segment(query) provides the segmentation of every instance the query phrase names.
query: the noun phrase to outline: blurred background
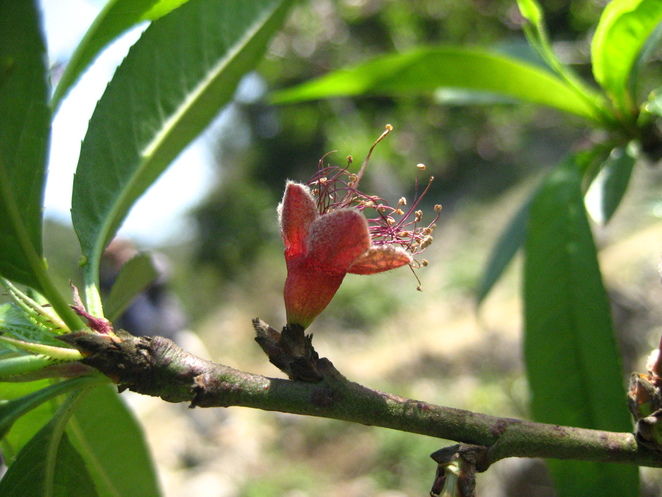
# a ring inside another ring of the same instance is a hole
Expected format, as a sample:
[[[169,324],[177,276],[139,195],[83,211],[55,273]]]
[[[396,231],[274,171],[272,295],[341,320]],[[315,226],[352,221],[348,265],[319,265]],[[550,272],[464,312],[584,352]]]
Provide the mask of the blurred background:
[[[186,349],[238,369],[279,377],[253,340],[251,319],[258,316],[278,329],[285,323],[282,296],[285,270],[276,212],[286,178],[306,182],[325,153],[337,151],[325,160],[341,167],[352,154],[357,168],[388,122],[396,128],[375,150],[363,186],[366,192],[380,195],[394,205],[402,195],[411,200],[419,162],[427,166],[420,180],[435,176],[422,219],[433,219],[432,204],[444,205],[433,243],[424,256],[431,263],[417,272],[423,288],[407,268],[370,277],[349,275],[329,307],[312,325],[316,350],[353,381],[404,396],[500,416],[527,418],[527,385],[522,370],[518,259],[479,309],[474,294],[491,249],[507,222],[546,170],[567,153],[597,138],[579,120],[546,108],[491,101],[469,107],[440,101],[435,95],[339,99],[287,106],[268,105],[268,93],[380,54],[439,44],[489,48],[536,60],[522,35],[520,15],[513,0],[414,0],[310,0],[299,3],[257,71],[245,77],[234,100],[198,142],[191,146],[132,211],[107,262],[108,279],[129,254],[148,249],[157,254],[161,278],[131,309],[121,325],[133,333],[171,335]],[[124,394],[145,427],[166,497],[371,496],[390,497],[428,495],[436,465],[427,455],[447,443],[414,435],[326,420],[237,408],[205,410]],[[625,376],[644,367],[644,358],[655,346],[662,331],[662,292],[657,271],[662,223],[662,173],[656,164],[637,164],[629,193],[608,227],[594,230],[624,356]],[[47,196],[46,249],[50,267],[59,269],[63,289],[79,274],[77,241],[68,220],[72,178],[82,137],[95,103],[130,44],[141,34],[138,28],[105,52],[65,101],[55,120]],[[590,76],[589,44],[592,30],[607,1],[541,0],[555,49],[582,74]],[[76,0],[42,0],[54,80],[103,2]],[[554,496],[542,462],[505,459],[478,478],[478,496]],[[659,470],[644,470],[646,495],[660,495]]]

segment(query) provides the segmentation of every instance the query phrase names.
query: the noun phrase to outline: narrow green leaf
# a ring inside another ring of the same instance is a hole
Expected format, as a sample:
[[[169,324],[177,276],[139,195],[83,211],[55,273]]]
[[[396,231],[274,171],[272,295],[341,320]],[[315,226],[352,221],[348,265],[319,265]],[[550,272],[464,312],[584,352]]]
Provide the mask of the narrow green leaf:
[[[0,381],[11,381],[15,379],[20,379],[20,377],[31,378],[30,374],[58,363],[59,361],[52,358],[28,354],[18,356],[9,358],[3,358],[0,362]]]
[[[483,273],[477,292],[477,305],[479,306],[506,269],[510,262],[524,242],[531,199],[527,199],[520,207],[512,218],[504,231],[503,231],[491,253],[486,268]]]
[[[593,73],[596,80],[610,95],[616,108],[627,116],[636,112],[636,103],[630,90],[629,81],[637,59],[648,38],[662,20],[662,0],[614,0],[606,6],[595,32],[591,46]]]
[[[625,401],[624,381],[607,299],[601,278],[595,247],[583,203],[580,168],[574,160],[568,160],[555,170],[546,180],[532,201],[525,245],[524,285],[525,329],[524,349],[528,378],[532,394],[531,407],[535,420],[548,423],[616,431],[631,431],[631,423]],[[638,472],[636,467],[556,461],[551,465],[560,495],[638,496]]]
[[[0,304],[0,334],[9,336],[19,340],[31,341],[53,346],[62,346],[62,342],[55,338],[55,334],[51,329],[28,316],[25,311],[13,303]],[[0,344],[1,349],[3,344]]]
[[[74,495],[78,497],[98,497],[93,480],[86,469],[84,461],[68,440],[67,435],[57,436],[53,424],[49,423],[26,445],[0,481],[0,494],[4,497],[70,497]]]
[[[539,32],[543,32],[542,26],[544,26],[544,21],[542,9],[536,0],[517,0],[518,7],[522,16],[534,26]]]
[[[6,464],[11,465],[20,451],[52,417],[57,409],[57,399],[52,399],[36,407],[22,416],[14,422],[8,434],[0,439],[0,447]],[[14,383],[2,383],[0,390],[0,402],[12,401],[46,388],[51,384],[52,380],[41,379],[37,381]]]
[[[405,53],[382,56],[348,69],[342,69],[301,85],[276,92],[271,96],[274,103],[286,103],[341,96],[410,94],[432,92],[440,88],[455,88],[500,94],[528,102],[549,106],[593,120],[598,120],[596,107],[588,102],[571,87],[550,72],[516,59],[484,51],[455,48],[424,48]]]
[[[110,0],[106,4],[86,33],[68,62],[55,89],[51,102],[53,110],[57,109],[63,99],[82,74],[108,45],[123,33],[144,21],[158,19],[183,3],[188,0]]]
[[[14,400],[0,400],[0,438],[3,438],[17,420],[28,412],[49,400],[77,388],[82,384],[99,380],[92,377],[80,377],[56,383]]]
[[[153,21],[159,18],[173,10],[178,7],[184,3],[189,0],[157,0],[154,4],[150,10],[144,13],[143,19]]]
[[[516,0],[522,16],[529,22],[524,24],[523,30],[530,44],[547,64],[569,87],[573,88],[579,97],[585,100],[589,105],[593,106],[600,115],[604,125],[613,125],[615,118],[611,110],[605,103],[605,98],[597,93],[594,88],[588,85],[584,79],[575,72],[571,66],[563,62],[557,55],[550,40],[541,5],[535,0]]]
[[[562,75],[564,66],[560,61],[556,55],[549,40],[547,29],[542,8],[536,0],[517,0],[518,7],[522,16],[529,22],[524,24],[523,30],[531,46],[533,46],[544,61],[554,70]]]
[[[50,112],[47,104],[48,92],[45,63],[46,53],[36,2],[3,0],[0,3],[0,110],[0,206],[0,274],[11,280],[41,289],[37,266],[44,270],[43,263],[40,259],[42,252],[42,205],[45,180],[46,157],[50,130]]]
[[[121,268],[119,273],[104,304],[105,315],[109,320],[113,321],[118,318],[135,297],[149,286],[159,275],[151,255],[147,253],[141,253],[132,258]]]
[[[292,0],[191,0],[184,5],[152,23],[121,64],[94,112],[82,148],[73,188],[72,211],[73,222],[87,260],[85,271],[88,288],[95,285],[101,253],[135,202],[183,149],[199,134],[230,99],[241,77],[255,66],[265,51],[267,42],[281,25]]]
[[[585,196],[586,207],[593,220],[600,224],[605,224],[609,221],[619,205],[626,191],[638,153],[636,149],[636,145],[633,143],[626,147],[618,147],[614,149],[607,160],[603,163],[599,172],[592,182]]]
[[[68,426],[68,432],[74,445],[85,461],[88,469],[94,480],[100,497],[157,497],[160,493],[154,469],[140,425],[119,397],[114,388],[109,385],[94,389],[78,406]]]
[[[69,441],[64,429],[76,405],[92,387],[88,385],[72,392],[61,405],[56,414],[22,449],[0,482],[0,494],[4,497],[70,497],[74,488],[77,497],[97,497],[97,493],[84,461]]]

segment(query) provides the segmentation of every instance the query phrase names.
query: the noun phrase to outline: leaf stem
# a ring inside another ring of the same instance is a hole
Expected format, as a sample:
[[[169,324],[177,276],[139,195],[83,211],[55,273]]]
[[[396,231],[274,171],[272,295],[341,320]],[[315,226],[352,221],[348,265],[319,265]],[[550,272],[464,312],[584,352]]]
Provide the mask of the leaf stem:
[[[522,13],[530,24],[522,26],[524,33],[530,44],[553,71],[581,98],[594,109],[596,120],[609,127],[613,127],[615,123],[614,117],[605,106],[605,100],[600,94],[590,87],[567,65],[560,61],[552,47],[544,20],[542,11],[536,2],[526,2],[519,0],[518,4]]]
[[[86,308],[89,313],[94,316],[100,318],[104,317],[103,306],[99,290],[98,277],[98,264],[90,268],[86,267],[85,274],[85,298]]]
[[[37,284],[35,289],[41,292],[72,332],[84,328],[85,326],[56,288],[47,272],[45,262],[38,253],[29,236],[18,209],[15,197],[10,190],[6,172],[0,163],[0,189],[8,216],[7,222],[13,225],[16,242],[32,272],[31,276]]]

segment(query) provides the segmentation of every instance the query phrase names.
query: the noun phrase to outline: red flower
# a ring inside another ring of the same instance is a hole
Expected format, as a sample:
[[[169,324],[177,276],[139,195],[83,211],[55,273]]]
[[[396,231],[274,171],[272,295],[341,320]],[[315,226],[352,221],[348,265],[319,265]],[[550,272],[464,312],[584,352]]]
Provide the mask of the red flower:
[[[278,208],[281,233],[285,246],[285,256],[288,274],[284,291],[287,323],[308,327],[318,314],[324,310],[336,292],[347,273],[369,275],[408,265],[415,267],[428,265],[424,258],[420,264],[412,258],[425,250],[432,240],[431,234],[441,211],[441,205],[435,205],[436,218],[426,226],[419,226],[423,213],[417,208],[430,186],[430,182],[419,197],[417,180],[414,200],[406,212],[401,209],[408,203],[402,197],[396,207],[391,207],[381,198],[364,194],[357,189],[375,146],[393,129],[387,124],[386,130],[373,144],[358,174],[350,173],[348,169],[331,166],[325,167],[322,158],[317,172],[306,185],[288,181],[283,199]],[[376,216],[366,219],[362,213],[373,210]],[[424,170],[425,166],[418,164],[418,170]],[[351,161],[348,156],[348,167]]]
[[[285,246],[285,256],[288,273],[284,290],[285,304],[288,324],[298,324],[306,328],[331,300],[347,273],[362,274],[374,274],[413,263],[412,256],[402,248],[391,245],[373,245],[367,220],[357,208],[343,207],[320,214],[309,188],[303,184],[288,182],[283,199],[278,208],[281,232]]]

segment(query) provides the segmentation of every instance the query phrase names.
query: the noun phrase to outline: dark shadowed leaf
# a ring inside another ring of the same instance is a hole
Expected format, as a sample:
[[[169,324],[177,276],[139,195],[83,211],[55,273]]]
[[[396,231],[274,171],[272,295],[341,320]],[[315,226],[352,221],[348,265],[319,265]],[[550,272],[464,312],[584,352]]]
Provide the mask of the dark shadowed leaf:
[[[65,393],[85,383],[96,380],[90,377],[81,377],[59,382],[33,392],[13,400],[0,401],[0,438],[3,438],[17,420],[28,412],[49,400]]]
[[[268,41],[282,23],[292,0],[192,0],[153,22],[147,29],[120,66],[96,108],[83,143],[73,188],[72,211],[73,223],[88,262],[85,271],[88,284],[96,281],[101,253],[135,202],[184,148],[200,133],[230,99],[241,77],[254,67],[264,53]]]
[[[609,221],[619,205],[626,191],[637,156],[636,144],[632,143],[627,148],[619,147],[614,149],[608,158],[602,165],[600,170],[587,191],[585,198],[587,210],[593,219],[600,224],[605,224]]]
[[[67,431],[73,444],[86,462],[100,497],[156,497],[161,494],[149,452],[146,445],[142,430],[134,416],[124,404],[112,386],[105,385],[95,389],[84,398],[78,406],[68,425]]]
[[[0,494],[4,497],[70,497],[74,495],[78,497],[98,497],[97,493],[92,479],[81,456],[71,444],[66,434],[61,432],[56,423],[52,422],[46,425],[23,448],[14,462],[0,481]]]
[[[614,431],[631,431],[631,423],[625,401],[624,381],[607,299],[598,265],[596,251],[583,203],[580,168],[574,160],[568,160],[555,170],[542,185],[531,204],[525,244],[524,284],[525,334],[524,344],[527,373],[532,395],[531,406],[534,418],[540,422]],[[554,461],[551,466],[560,495],[638,496],[638,471],[636,467],[578,462]]]
[[[45,49],[36,2],[1,0],[0,8],[0,274],[11,280],[41,289],[38,272],[44,270],[41,259],[42,247],[42,206],[45,177],[46,158],[50,129],[50,111],[47,104],[48,92],[45,62]]]
[[[56,399],[42,404],[29,411],[14,422],[8,434],[0,440],[0,448],[6,463],[11,464],[15,459],[20,451],[41,428],[46,425],[53,415],[59,403]],[[6,402],[15,400],[48,387],[52,380],[39,380],[29,382],[9,383],[5,382],[0,389],[0,401]]]

